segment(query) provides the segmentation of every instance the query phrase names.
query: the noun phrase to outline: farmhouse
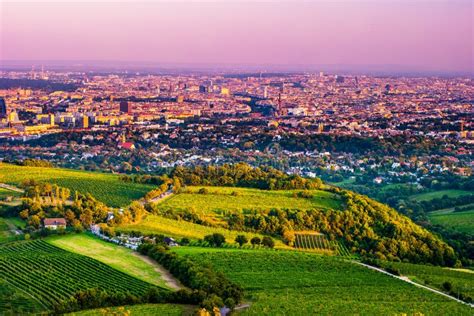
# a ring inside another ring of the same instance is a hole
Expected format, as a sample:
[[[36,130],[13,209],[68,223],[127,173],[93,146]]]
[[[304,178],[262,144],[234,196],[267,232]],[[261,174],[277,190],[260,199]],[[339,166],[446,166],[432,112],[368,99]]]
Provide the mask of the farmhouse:
[[[55,230],[59,228],[66,228],[66,220],[63,218],[45,218],[44,221],[44,227],[50,229]]]

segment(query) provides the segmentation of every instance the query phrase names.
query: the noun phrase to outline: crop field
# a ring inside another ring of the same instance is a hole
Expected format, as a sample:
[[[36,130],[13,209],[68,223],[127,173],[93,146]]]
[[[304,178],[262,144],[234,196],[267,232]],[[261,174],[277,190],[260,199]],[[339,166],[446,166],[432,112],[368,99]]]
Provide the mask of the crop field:
[[[295,233],[295,238],[294,247],[298,249],[307,250],[321,250],[325,251],[332,252],[336,250],[335,245],[330,243],[325,236],[326,235],[315,233]]]
[[[294,194],[302,190],[288,191],[279,190],[273,191],[243,188],[216,187],[203,187],[208,190],[208,194],[199,194],[198,192],[202,187],[187,187],[186,192],[174,195],[164,200],[159,204],[160,208],[180,210],[193,206],[196,210],[204,212],[239,211],[247,209],[269,209],[273,208],[290,209],[309,209],[313,208],[328,209],[341,209],[341,202],[335,194],[329,192],[317,190],[309,191],[313,194],[313,198],[309,198],[295,197]]]
[[[79,171],[67,169],[55,168],[31,167],[18,166],[4,163],[0,163],[0,183],[5,183],[13,185],[20,185],[24,180],[33,179],[40,181],[54,183],[60,186],[68,188],[73,192],[76,191],[83,193],[89,193],[96,198],[109,206],[116,207],[120,207],[128,205],[134,200],[142,198],[146,193],[154,188],[154,186],[145,184],[127,183],[120,181],[117,175],[103,173]]]
[[[162,287],[166,287],[165,283],[153,264],[144,260],[131,250],[122,246],[107,242],[88,234],[70,234],[63,236],[56,236],[48,238],[46,241],[51,244],[65,250],[92,258],[104,263],[118,270],[137,278]]]
[[[20,315],[40,313],[44,308],[41,303],[30,296],[26,293],[12,286],[5,281],[0,277],[0,315]]]
[[[107,316],[111,315],[122,316],[154,316],[159,315],[168,316],[172,316],[191,315],[190,308],[187,306],[170,304],[141,304],[137,305],[105,308],[89,310],[86,310],[69,314],[66,315],[73,316]]]
[[[390,266],[399,270],[402,276],[406,276],[415,281],[421,284],[424,284],[430,287],[442,290],[442,286],[445,281],[451,283],[453,291],[456,292],[458,291],[468,295],[472,298],[474,298],[474,271],[470,270],[458,270],[434,266],[429,266],[416,264],[393,262],[384,262],[381,266]]]
[[[445,195],[452,198],[460,197],[460,196],[473,194],[473,192],[463,190],[459,190],[451,189],[449,190],[442,190],[424,193],[412,195],[410,198],[417,201],[428,201],[437,198],[441,198]]]
[[[290,251],[240,250],[217,250],[209,251],[205,248],[180,247],[172,250],[201,264],[210,264],[217,270],[222,272],[246,290],[247,300],[251,303],[250,308],[238,312],[242,315],[399,315],[403,313],[410,315],[418,314],[431,315],[472,315],[472,308],[406,283],[402,281],[333,256],[322,256],[310,253]]]
[[[437,211],[428,213],[429,219],[433,224],[437,224],[448,227],[453,228],[459,231],[474,234],[474,205],[473,208],[467,211],[457,212],[450,211],[448,212],[439,212]]]
[[[235,238],[239,235],[245,235],[248,240],[256,236],[263,238],[263,235],[254,233],[242,232],[221,228],[205,226],[196,224],[182,220],[177,220],[169,219],[161,216],[149,215],[139,223],[123,225],[116,228],[116,231],[127,232],[134,231],[138,231],[144,234],[161,234],[177,238],[185,237],[196,240],[202,239],[207,235],[215,233],[220,233],[224,235],[227,243],[235,243]],[[281,240],[275,239],[275,247],[285,248],[287,247]]]
[[[0,245],[0,274],[1,278],[16,289],[23,292],[41,304],[43,310],[49,310],[57,303],[71,297],[78,291],[93,288],[97,288],[117,293],[129,293],[140,295],[144,293],[153,285],[125,274],[91,258],[66,251],[41,240],[19,241]],[[6,298],[0,298],[1,302]]]

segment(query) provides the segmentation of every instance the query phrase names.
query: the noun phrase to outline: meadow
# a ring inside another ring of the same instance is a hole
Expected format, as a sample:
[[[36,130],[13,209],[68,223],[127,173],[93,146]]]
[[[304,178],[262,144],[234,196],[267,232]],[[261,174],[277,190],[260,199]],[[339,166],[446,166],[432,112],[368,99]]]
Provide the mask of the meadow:
[[[433,224],[437,224],[452,228],[461,232],[465,232],[467,233],[474,234],[474,207],[467,211],[458,212],[448,211],[442,211],[444,212],[436,211],[428,213],[428,217]]]
[[[95,288],[106,290],[115,293],[129,293],[142,296],[153,285],[133,277],[91,258],[66,251],[41,240],[19,241],[0,245],[0,273],[2,279],[17,290],[27,295],[40,304],[44,311],[50,310],[58,303],[72,297],[77,291]],[[19,301],[18,306],[14,306],[13,311],[23,307],[23,302]],[[28,299],[26,308],[32,304]],[[0,297],[0,301],[5,301],[5,297]],[[12,313],[8,309],[5,314]]]
[[[314,208],[325,209],[341,209],[342,204],[339,198],[334,194],[329,192],[318,190],[308,191],[314,196],[311,198],[295,197],[295,194],[302,190],[275,190],[273,191],[243,188],[225,187],[208,187],[192,186],[186,188],[183,193],[176,194],[164,200],[158,204],[160,209],[167,209],[180,210],[189,208],[191,206],[196,210],[206,213],[213,212],[220,213],[223,211],[241,211],[247,209],[266,210],[274,208],[287,209],[310,209]],[[199,194],[198,191],[203,188],[209,192],[205,194]]]
[[[73,316],[108,316],[112,315],[119,316],[154,316],[159,315],[168,316],[172,316],[191,315],[191,308],[188,306],[172,304],[140,304],[138,305],[125,306],[117,307],[112,307],[81,311],[73,313],[66,315]]]
[[[132,201],[142,198],[146,193],[155,188],[153,185],[120,182],[118,175],[95,172],[89,172],[57,168],[29,167],[0,163],[0,183],[5,183],[13,185],[20,185],[23,181],[31,179],[44,182],[54,183],[62,187],[70,188],[71,192],[77,191],[83,193],[89,193],[100,201],[111,207],[121,207],[129,205]]]
[[[10,241],[15,240],[17,236],[14,231],[18,229],[19,226],[21,228],[25,226],[24,222],[17,218],[4,218],[0,217],[0,244],[6,242]]]
[[[185,237],[191,239],[197,240],[202,239],[207,235],[215,233],[220,233],[226,238],[226,242],[235,244],[235,238],[239,235],[245,235],[249,241],[254,236],[263,238],[263,235],[254,233],[242,232],[221,228],[205,226],[196,224],[182,220],[176,220],[154,215],[148,215],[140,223],[122,225],[116,228],[116,231],[123,232],[138,231],[144,234],[161,234],[177,238]],[[274,239],[276,248],[287,248],[287,246],[280,240]]]
[[[200,264],[209,264],[245,289],[250,308],[239,311],[238,315],[399,315],[405,313],[411,315],[417,314],[432,315],[472,315],[472,308],[406,283],[402,281],[336,257],[319,255],[303,252],[225,249],[220,250],[203,248],[179,247],[172,250]]]
[[[13,197],[17,197],[21,196],[21,193],[14,191],[3,188],[0,187],[0,200],[10,196]]]
[[[461,190],[449,189],[447,190],[442,190],[417,194],[410,196],[410,200],[411,199],[418,201],[427,201],[437,198],[435,199],[439,199],[441,198],[445,195],[451,198],[454,198],[459,197],[465,195],[469,195],[473,193],[465,190]]]
[[[89,234],[70,234],[63,236],[57,236],[49,237],[46,241],[51,244],[65,250],[95,259],[115,269],[128,274],[136,278],[166,288],[166,284],[157,271],[155,265],[142,259],[138,254],[127,248],[101,240]]]

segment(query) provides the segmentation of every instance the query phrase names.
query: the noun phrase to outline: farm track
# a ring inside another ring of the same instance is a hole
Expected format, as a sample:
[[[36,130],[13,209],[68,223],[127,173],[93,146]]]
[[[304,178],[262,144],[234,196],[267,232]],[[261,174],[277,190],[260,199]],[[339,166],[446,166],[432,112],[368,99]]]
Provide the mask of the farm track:
[[[162,279],[166,284],[168,287],[174,290],[179,290],[187,288],[179,282],[170,272],[154,261],[148,257],[135,252],[133,252],[132,255],[141,259],[154,267],[155,271],[159,273]]]
[[[3,183],[0,183],[0,188],[2,188],[13,191],[20,193],[24,193],[25,192],[24,190],[14,186]]]
[[[420,288],[424,289],[443,296],[450,299],[455,301],[469,306],[474,309],[474,304],[471,304],[458,299],[443,292],[423,285],[415,282],[406,277],[402,276],[397,276],[390,273],[380,268],[379,268],[362,263],[361,262],[353,261],[355,263],[361,265],[365,267],[379,272],[390,276],[408,283]]]

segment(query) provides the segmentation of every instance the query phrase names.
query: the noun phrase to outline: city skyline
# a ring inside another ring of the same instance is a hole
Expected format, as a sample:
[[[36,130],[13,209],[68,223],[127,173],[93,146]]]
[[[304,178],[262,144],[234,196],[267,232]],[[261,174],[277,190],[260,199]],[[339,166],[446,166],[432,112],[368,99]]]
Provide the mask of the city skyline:
[[[8,1],[2,3],[0,66],[7,67],[17,61],[47,63],[51,61],[90,61],[157,66],[238,68],[272,70],[312,70],[366,72],[383,72],[452,73],[473,75],[472,26],[472,1],[398,1],[342,1],[336,2],[316,1],[291,3],[283,1],[268,2],[234,1],[228,3],[187,1],[171,2],[166,1],[133,3],[129,2],[73,3],[20,2],[16,3]]]

